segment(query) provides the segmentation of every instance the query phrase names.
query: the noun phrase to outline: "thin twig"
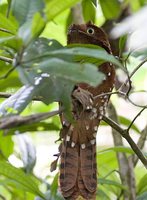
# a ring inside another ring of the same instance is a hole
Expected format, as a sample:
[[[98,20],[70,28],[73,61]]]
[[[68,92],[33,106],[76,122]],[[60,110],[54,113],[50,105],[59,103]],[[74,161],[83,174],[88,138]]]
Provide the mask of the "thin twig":
[[[140,110],[140,111],[134,118],[131,122],[127,129],[128,133],[130,129],[135,121],[138,117],[139,116],[140,116],[142,112],[147,108],[145,107]]]
[[[135,143],[130,136],[126,129],[122,129],[119,125],[109,118],[105,116],[103,116],[103,120],[113,128],[121,134],[121,136],[125,138],[130,145],[133,150],[143,164],[147,169],[147,160],[144,156],[143,154]]]
[[[0,98],[8,98],[12,96],[13,94],[2,92],[0,92]],[[42,97],[35,97],[31,100],[34,101],[41,101],[42,99]]]
[[[11,64],[13,61],[13,59],[7,57],[1,56],[0,55],[0,60]]]
[[[12,35],[14,35],[14,33],[6,29],[2,28],[0,28],[0,31],[11,34]]]
[[[10,69],[10,70],[5,73],[7,74],[4,74],[4,75],[0,77],[0,80],[5,79],[13,72],[15,68],[13,67],[11,68]]]
[[[28,125],[30,124],[39,122],[46,119],[54,116],[60,114],[63,110],[63,108],[60,109],[56,111],[49,112],[36,114],[31,115],[23,117],[21,116],[16,115],[14,116],[10,116],[4,117],[0,119],[0,129],[8,129],[24,125]]]
[[[0,193],[0,197],[2,200],[6,200],[6,198],[2,195]]]
[[[146,61],[147,63],[147,58],[144,60],[140,63],[139,62],[139,66],[138,64],[137,67],[133,70],[129,76],[119,89],[122,88],[122,87],[127,85],[127,84],[134,75],[141,67]]]

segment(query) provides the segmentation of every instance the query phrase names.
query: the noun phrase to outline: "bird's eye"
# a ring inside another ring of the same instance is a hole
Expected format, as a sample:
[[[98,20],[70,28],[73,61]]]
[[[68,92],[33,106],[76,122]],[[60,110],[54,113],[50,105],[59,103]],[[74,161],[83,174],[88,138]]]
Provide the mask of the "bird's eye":
[[[88,34],[94,34],[94,29],[92,28],[88,28],[87,31]]]

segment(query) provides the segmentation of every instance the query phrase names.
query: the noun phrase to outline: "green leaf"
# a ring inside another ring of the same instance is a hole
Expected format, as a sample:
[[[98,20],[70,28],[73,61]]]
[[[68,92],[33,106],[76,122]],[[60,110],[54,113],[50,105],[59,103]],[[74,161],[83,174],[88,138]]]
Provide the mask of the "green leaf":
[[[122,189],[123,190],[127,190],[127,188],[121,184],[115,181],[103,178],[99,178],[98,180],[99,184],[103,184],[112,185]]]
[[[121,6],[119,5],[121,5],[118,0],[110,0],[112,1],[106,0],[99,0],[99,2],[101,6],[103,13],[106,19],[114,19],[118,17],[121,11]]]
[[[15,35],[17,31],[18,26],[17,25],[16,20],[15,22],[14,18],[10,20],[10,19],[5,17],[4,15],[0,14],[0,28],[1,28],[5,29],[11,33],[8,35]]]
[[[13,152],[14,143],[11,136],[4,136],[1,130],[0,133],[0,151],[2,155],[3,158],[7,159]]]
[[[31,31],[33,36],[33,38],[35,38],[40,35],[40,34],[43,30],[45,26],[45,20],[44,20],[39,12],[35,13],[35,14],[33,18]]]
[[[132,154],[134,154],[134,152],[130,147],[118,146],[117,147],[113,147],[104,149],[104,150],[98,152],[100,153],[108,151],[121,152]]]
[[[40,12],[42,11],[44,7],[44,3],[43,0],[20,0],[22,1],[18,0],[13,0],[12,3],[12,11],[17,20],[19,21],[20,25],[24,24],[27,20],[28,21],[32,20],[33,17],[36,12]]]
[[[18,144],[20,152],[20,155],[23,162],[23,167],[24,165],[25,172],[30,173],[31,173],[36,163],[36,150],[33,144],[31,139],[30,139],[28,135],[24,134],[20,134],[16,136],[17,140],[18,140]]]
[[[107,193],[102,190],[98,188],[97,194],[98,200],[102,200],[100,199],[107,200],[111,200],[108,195]]]
[[[145,174],[141,179],[139,183],[137,189],[138,187],[138,192],[136,193],[140,193],[145,192],[147,191],[147,174]]]
[[[21,186],[27,191],[37,195],[43,198],[44,198],[44,196],[42,192],[40,192],[39,188],[38,190],[38,186],[36,182],[32,177],[32,176],[26,174],[20,169],[16,168],[8,163],[3,161],[0,161],[0,174],[5,176],[9,178],[13,181],[14,181]]]
[[[43,30],[45,26],[45,22],[43,18],[42,17],[38,11],[36,14],[35,12],[33,19],[30,20],[25,22],[20,28],[19,31],[19,37],[23,39],[23,40],[27,47],[27,45],[32,41],[30,40],[34,40],[37,36],[39,36]]]
[[[95,22],[96,12],[95,6],[94,5],[91,0],[84,0],[82,1],[83,15],[86,22],[87,22],[92,20],[93,24]]]
[[[45,7],[45,12],[47,16],[48,20],[49,21],[53,20],[53,18],[57,16],[59,14],[66,9],[70,8],[71,7],[78,2],[80,1],[78,0],[60,0],[60,2],[57,0],[49,0],[51,1],[47,1],[46,8]]]
[[[123,51],[125,47],[127,39],[127,35],[123,35],[125,36],[121,36],[119,40],[119,55],[120,53],[120,56]]]
[[[127,118],[122,116],[118,116],[119,120],[121,124],[126,126],[127,127],[130,125],[132,121],[131,120]],[[131,126],[131,130],[132,129],[135,131],[140,134],[140,131],[138,127],[134,124]]]
[[[101,63],[108,61],[106,62],[111,62],[116,65],[120,67],[122,67],[121,63],[112,55],[108,54],[105,50],[99,47],[100,48],[91,49],[93,48],[77,47],[71,48],[63,48],[59,50],[55,50],[51,52],[47,52],[39,57],[34,58],[34,60],[42,59],[48,56],[52,57],[56,57],[61,58],[68,61],[71,60],[79,61],[82,60],[84,62],[88,62],[96,64],[103,64]],[[29,60],[26,61],[29,62]]]

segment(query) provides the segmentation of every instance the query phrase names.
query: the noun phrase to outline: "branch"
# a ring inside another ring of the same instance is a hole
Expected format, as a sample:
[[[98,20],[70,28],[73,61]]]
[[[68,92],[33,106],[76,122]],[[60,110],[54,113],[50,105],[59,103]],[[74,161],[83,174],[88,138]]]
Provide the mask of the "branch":
[[[13,59],[7,57],[1,56],[0,55],[0,60],[11,64],[13,61]]]
[[[0,31],[14,35],[14,33],[6,29],[2,28],[0,28]]]
[[[73,23],[77,24],[81,24],[84,23],[84,19],[82,14],[83,12],[82,13],[82,8],[81,3],[76,4],[75,6],[71,8],[71,11],[73,19]]]
[[[0,77],[0,80],[5,79],[13,72],[15,68],[13,67],[11,68],[10,69],[10,70],[6,72],[3,76]]]
[[[137,143],[137,146],[141,149],[143,149],[145,142],[147,138],[147,124],[146,127],[142,130],[141,134]],[[134,167],[136,166],[139,159],[138,158],[136,155],[134,155],[130,157],[133,157],[133,161]]]
[[[128,133],[131,128],[136,119],[137,119],[146,108],[146,107],[142,108],[141,110],[134,118],[131,122],[128,128],[127,127],[127,131]]]
[[[120,177],[122,185],[126,185],[129,191],[130,191],[128,195],[128,191],[122,191],[123,197],[124,195],[124,200],[128,200],[128,198],[132,200],[135,200],[136,198],[136,191],[134,190],[135,186],[135,180],[133,168],[133,161],[131,166],[125,153],[119,152],[117,154],[118,163],[119,167]],[[111,119],[119,124],[117,114],[115,108],[111,102],[110,103],[108,107],[108,114]],[[112,127],[112,133],[115,146],[123,146],[123,143],[121,135],[114,129]],[[126,175],[127,173],[127,177]]]
[[[130,85],[130,80],[134,75],[141,67],[146,61],[147,63],[147,58],[140,63],[139,64],[131,73],[126,80],[121,86],[119,89],[120,91],[122,87],[127,85],[128,81]],[[129,89],[129,91],[130,91],[130,90]],[[128,92],[127,93],[128,95]]]
[[[63,108],[60,109],[56,111],[49,112],[43,113],[35,114],[28,116],[23,117],[21,116],[15,115],[17,116],[10,116],[4,117],[0,119],[0,129],[8,129],[24,125],[28,125],[30,124],[39,122],[46,119],[54,116],[61,113],[63,110]]]
[[[103,121],[104,121],[108,124],[118,132],[120,133],[123,138],[125,138],[130,145],[134,152],[138,157],[145,167],[146,169],[147,167],[147,160],[143,154],[135,143],[130,136],[126,129],[122,129],[118,124],[109,118],[105,116],[103,116]]]

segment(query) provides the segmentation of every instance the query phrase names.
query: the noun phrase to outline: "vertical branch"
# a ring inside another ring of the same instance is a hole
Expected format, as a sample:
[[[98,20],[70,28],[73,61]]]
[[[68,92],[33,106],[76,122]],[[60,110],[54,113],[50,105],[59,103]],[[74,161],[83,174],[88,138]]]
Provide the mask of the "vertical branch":
[[[142,130],[141,134],[137,143],[137,146],[141,149],[143,149],[145,142],[147,138],[147,124],[146,127]],[[139,158],[135,155],[132,156],[128,159],[132,159],[134,166],[134,168],[137,164],[139,159],[137,159]]]
[[[85,22],[84,21],[82,9],[81,3],[76,4],[73,8],[72,6],[71,10],[73,18],[73,23],[77,24],[81,24]]]
[[[133,169],[133,165],[130,160],[130,162],[129,162],[125,153],[120,153],[122,152],[118,153],[117,152],[117,156],[119,168],[121,181],[123,185],[127,186],[129,193],[125,191],[124,192],[124,200],[130,200],[128,199],[134,200],[136,199],[135,182],[135,178]],[[116,130],[112,129],[112,133],[115,147],[116,146],[123,146],[123,143],[122,138],[118,132]],[[112,103],[110,103],[109,106],[108,110],[108,114],[111,119],[119,124],[116,111]]]

